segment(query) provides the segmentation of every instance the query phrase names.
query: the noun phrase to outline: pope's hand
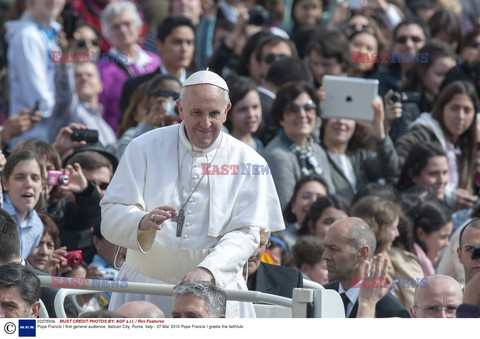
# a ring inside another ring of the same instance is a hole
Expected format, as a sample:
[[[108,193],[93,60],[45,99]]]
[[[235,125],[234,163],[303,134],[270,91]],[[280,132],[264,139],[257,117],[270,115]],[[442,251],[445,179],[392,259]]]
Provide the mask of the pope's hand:
[[[215,284],[215,279],[213,275],[208,269],[201,267],[197,267],[192,271],[186,274],[184,278],[179,282],[178,282],[176,286],[186,283],[194,281],[207,281],[213,284]]]
[[[144,231],[152,229],[158,230],[162,230],[163,225],[162,225],[164,221],[176,216],[177,215],[176,208],[172,206],[161,206],[156,208],[142,218],[138,228],[140,231]]]

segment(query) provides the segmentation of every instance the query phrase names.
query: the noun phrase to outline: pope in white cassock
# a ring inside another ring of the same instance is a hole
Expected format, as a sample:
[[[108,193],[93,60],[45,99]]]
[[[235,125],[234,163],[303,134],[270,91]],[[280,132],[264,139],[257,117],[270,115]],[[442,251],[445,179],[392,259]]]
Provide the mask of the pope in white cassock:
[[[282,230],[284,226],[280,205],[271,174],[266,170],[266,161],[249,146],[221,131],[231,105],[228,96],[228,87],[224,80],[214,73],[207,70],[194,73],[184,83],[177,104],[183,122],[177,125],[156,129],[130,142],[102,201],[102,233],[109,242],[128,248],[126,260],[119,273],[119,279],[125,278],[132,282],[174,284],[197,280],[213,281],[222,288],[248,290],[242,274],[242,267],[259,245],[259,228],[268,232]],[[166,314],[170,314],[173,298],[138,294],[113,293],[109,308],[114,310],[124,303],[134,300],[148,300],[163,309]],[[253,308],[250,304],[228,302],[227,317],[244,316],[254,316]]]

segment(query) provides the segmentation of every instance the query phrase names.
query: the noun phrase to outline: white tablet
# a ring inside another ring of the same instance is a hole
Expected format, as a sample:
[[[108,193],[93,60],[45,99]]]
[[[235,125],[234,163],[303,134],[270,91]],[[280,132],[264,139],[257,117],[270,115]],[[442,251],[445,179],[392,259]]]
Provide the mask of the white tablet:
[[[374,121],[374,113],[372,104],[378,93],[378,89],[379,81],[375,79],[366,79],[326,75],[323,79],[323,83],[325,92],[325,99],[322,106],[322,111],[321,118],[341,118],[357,120]]]

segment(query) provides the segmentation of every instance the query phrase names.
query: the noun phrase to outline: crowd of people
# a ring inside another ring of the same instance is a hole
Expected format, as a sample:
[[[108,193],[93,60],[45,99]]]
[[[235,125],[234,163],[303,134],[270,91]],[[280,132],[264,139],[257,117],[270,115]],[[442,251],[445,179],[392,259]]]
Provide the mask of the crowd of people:
[[[38,317],[41,298],[50,316],[56,316],[53,305],[56,289],[39,286],[38,275],[176,285],[174,297],[105,292],[66,298],[65,307],[68,317],[255,317],[251,303],[226,301],[224,289],[251,290],[288,297],[308,279],[340,293],[347,317],[478,317],[480,313],[480,118],[480,4],[466,0],[365,0],[358,8],[347,1],[295,0],[245,2],[237,0],[15,0],[0,15],[0,153],[1,179],[0,243],[0,317]],[[323,105],[329,94],[324,85],[325,75],[378,80],[378,96],[371,102],[373,121],[346,119],[331,111],[325,119]]]

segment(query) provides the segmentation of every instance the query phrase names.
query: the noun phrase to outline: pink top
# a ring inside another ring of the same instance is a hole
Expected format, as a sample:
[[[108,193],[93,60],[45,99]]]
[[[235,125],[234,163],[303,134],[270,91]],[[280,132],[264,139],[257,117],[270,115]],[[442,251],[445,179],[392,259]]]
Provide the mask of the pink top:
[[[120,103],[120,99],[124,84],[129,78],[126,72],[115,63],[108,59],[103,59],[98,63],[98,67],[103,87],[103,91],[100,96],[99,101],[105,107],[103,118],[113,129],[116,133],[121,118]],[[145,74],[154,72],[161,64],[160,58],[152,52],[145,51],[138,47],[139,56],[135,62],[125,62],[124,58],[120,58],[120,62],[124,62],[126,66],[134,78]],[[109,51],[115,55],[115,50]]]
[[[413,244],[413,249],[418,258],[418,259],[426,277],[435,274],[435,270],[431,261],[421,247],[416,243]]]

